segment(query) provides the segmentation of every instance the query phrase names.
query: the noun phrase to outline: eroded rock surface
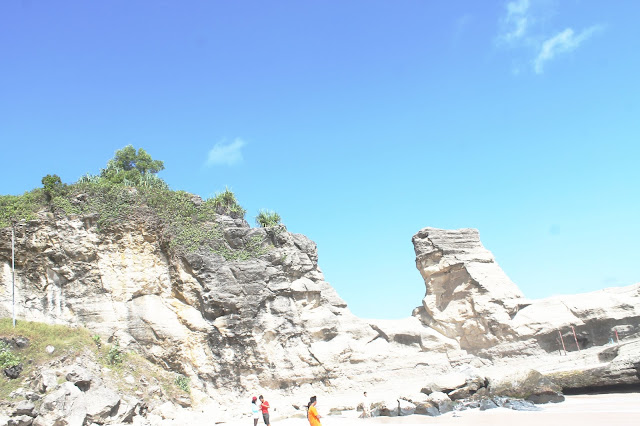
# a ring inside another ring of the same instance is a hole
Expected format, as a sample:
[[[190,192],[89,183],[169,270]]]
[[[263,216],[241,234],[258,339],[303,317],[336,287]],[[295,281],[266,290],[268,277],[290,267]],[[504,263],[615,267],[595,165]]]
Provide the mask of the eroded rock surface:
[[[244,220],[221,216],[217,220],[228,249],[239,255],[234,257],[204,251],[181,255],[173,254],[152,225],[132,222],[100,234],[92,217],[56,218],[45,214],[40,219],[17,225],[16,290],[17,312],[20,319],[87,327],[107,342],[118,342],[124,350],[135,350],[167,370],[187,376],[191,381],[191,400],[176,400],[148,415],[169,420],[175,410],[215,400],[218,408],[235,405],[239,398],[269,390],[274,396],[270,402],[281,406],[280,415],[297,415],[306,401],[288,402],[292,395],[338,392],[360,394],[369,387],[390,392],[388,413],[419,412],[431,415],[461,407],[507,406],[507,401],[491,399],[486,380],[510,369],[520,369],[526,362],[565,389],[640,383],[638,350],[624,345],[640,333],[640,285],[582,295],[557,297],[536,301],[526,299],[481,243],[476,229],[448,230],[425,228],[413,236],[417,266],[425,282],[426,294],[413,316],[400,320],[366,320],[355,317],[325,279],[318,265],[316,245],[303,235],[288,233],[284,227],[251,229]],[[45,370],[34,383],[34,389],[47,393],[40,416],[54,417],[69,398],[78,399],[78,412],[64,414],[82,421],[129,418],[140,408],[134,400],[116,402],[114,394],[98,395],[97,399],[111,402],[98,408],[89,397],[100,385],[95,373],[88,374],[79,367],[66,373],[64,386],[58,387],[58,378]],[[11,315],[10,232],[0,229],[0,316]],[[553,371],[545,366],[558,366],[562,335],[571,358],[578,351],[571,339],[577,339],[581,347],[580,358],[571,359],[572,367]],[[414,395],[427,388],[431,398],[399,397],[398,390]],[[617,349],[601,347],[615,338],[615,330],[624,343]],[[261,248],[253,254],[241,250],[249,245]],[[162,389],[149,386],[149,393],[162,394]]]
[[[474,229],[446,230],[425,227],[412,238],[416,255],[416,265],[426,284],[426,293],[421,306],[414,313],[428,326],[459,342],[462,349],[473,351],[490,347],[504,340],[513,340],[516,334],[511,324],[511,316],[515,314],[523,295],[497,264],[493,256],[480,242],[478,231]]]
[[[43,322],[85,326],[109,342],[118,341],[122,349],[138,351],[157,364],[191,378],[192,398],[196,401],[231,393],[239,394],[258,389],[290,390],[306,385],[348,388],[364,383],[380,383],[449,368],[447,351],[460,349],[457,342],[422,324],[414,318],[395,321],[368,321],[357,318],[327,282],[319,268],[316,245],[303,235],[289,233],[283,227],[251,229],[244,220],[218,216],[218,224],[230,250],[236,250],[236,260],[212,252],[197,252],[180,256],[172,254],[153,226],[140,222],[124,224],[106,233],[99,232],[92,217],[58,218],[43,214],[40,219],[17,225],[16,258],[16,297],[18,318]],[[10,232],[0,229],[0,269],[3,285],[0,289],[0,316],[11,314]],[[245,256],[241,249],[250,245],[260,247],[259,254]],[[50,386],[44,377],[42,387]]]

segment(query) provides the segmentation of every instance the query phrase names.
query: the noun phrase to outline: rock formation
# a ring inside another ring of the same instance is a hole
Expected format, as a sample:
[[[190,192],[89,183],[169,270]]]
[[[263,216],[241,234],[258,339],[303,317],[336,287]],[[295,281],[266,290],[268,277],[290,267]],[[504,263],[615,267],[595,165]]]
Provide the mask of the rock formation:
[[[509,322],[524,295],[498,266],[492,254],[481,244],[477,229],[463,229],[454,231],[431,228],[424,228],[412,237],[416,255],[416,264],[425,282],[426,293],[421,306],[413,314],[420,317],[424,324],[437,330],[449,337],[459,341],[462,349],[473,351],[490,347],[501,341],[514,339],[515,333]]]
[[[289,233],[283,228],[250,228],[244,220],[219,215],[218,224],[230,248],[241,248],[249,244],[261,244],[260,256],[241,260],[228,260],[219,254],[204,251],[173,257],[151,225],[133,221],[101,234],[91,217],[61,218],[43,214],[40,219],[17,225],[16,273],[16,298],[18,319],[85,326],[107,341],[118,341],[121,347],[138,351],[159,365],[192,378],[192,397],[197,401],[261,389],[289,390],[306,385],[334,388],[348,388],[405,377],[412,380],[435,369],[446,370],[450,364],[446,352],[459,350],[458,343],[412,318],[396,321],[366,321],[355,317],[325,279],[319,267],[315,244],[303,235]],[[0,316],[11,316],[10,233],[6,228],[0,232],[0,268],[4,285],[0,290]]]
[[[284,227],[252,228],[243,220],[219,215],[216,224],[229,249],[239,251],[248,246],[261,248],[249,256],[228,257],[203,250],[176,256],[151,223],[131,221],[100,233],[92,216],[57,217],[42,213],[39,219],[18,224],[16,249],[16,305],[19,319],[86,327],[106,341],[117,342],[124,348],[137,351],[157,365],[190,378],[193,405],[226,401],[266,389],[280,396],[302,391],[357,392],[369,386],[412,393],[412,397],[394,399],[383,409],[392,412],[443,412],[455,406],[451,401],[474,397],[500,369],[519,368],[524,364],[568,389],[640,382],[638,355],[627,345],[616,351],[603,347],[615,332],[628,343],[640,333],[640,285],[575,296],[555,297],[538,301],[527,300],[499,267],[491,253],[482,246],[476,229],[464,229],[455,231],[425,228],[413,236],[417,266],[426,284],[425,298],[412,316],[402,320],[365,320],[356,318],[325,279],[318,265],[316,245],[303,235],[288,233]],[[12,309],[10,230],[0,229],[0,316],[9,317]],[[437,377],[467,368],[481,369],[452,388],[430,389],[446,398],[426,400],[416,394]],[[581,368],[556,369],[562,337],[568,343],[566,360],[579,361]],[[477,400],[474,405],[497,406],[512,402]],[[582,353],[570,344],[574,328]]]
[[[425,282],[426,292],[422,305],[413,312],[425,324],[458,341],[462,349],[485,358],[519,357],[558,352],[564,339],[566,351],[577,351],[576,339],[581,349],[603,345],[615,339],[615,333],[626,338],[640,335],[640,284],[569,296],[556,296],[539,300],[526,300],[517,287],[499,267],[491,253],[483,247],[476,229],[445,230],[425,227],[413,237],[417,266]]]

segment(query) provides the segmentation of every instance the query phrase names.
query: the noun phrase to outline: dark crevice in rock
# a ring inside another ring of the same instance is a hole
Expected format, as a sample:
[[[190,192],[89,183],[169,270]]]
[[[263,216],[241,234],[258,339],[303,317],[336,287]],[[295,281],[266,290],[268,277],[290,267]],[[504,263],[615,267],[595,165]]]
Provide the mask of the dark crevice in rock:
[[[633,384],[606,385],[600,386],[589,386],[570,388],[563,388],[563,393],[566,395],[599,394],[616,393],[633,393],[640,392],[640,381],[639,383]]]

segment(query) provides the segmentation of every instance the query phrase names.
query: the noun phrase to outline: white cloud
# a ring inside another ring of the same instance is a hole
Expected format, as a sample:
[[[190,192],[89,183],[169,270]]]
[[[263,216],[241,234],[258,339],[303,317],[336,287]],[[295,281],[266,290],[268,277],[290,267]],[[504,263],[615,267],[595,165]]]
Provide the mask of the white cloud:
[[[503,23],[505,30],[501,37],[501,39],[509,43],[512,43],[525,37],[531,18],[528,13],[530,5],[529,0],[516,0],[507,3],[506,7],[507,11],[507,14],[503,21]]]
[[[221,142],[215,144],[213,148],[209,151],[206,163],[207,166],[220,165],[225,165],[232,166],[243,162],[243,158],[241,149],[246,145],[246,142],[239,138],[236,138],[233,142],[229,143]]]
[[[601,25],[594,25],[580,32],[575,32],[573,28],[568,26],[561,32],[550,33],[547,29],[551,27],[550,19],[558,16],[554,0],[507,0],[504,5],[504,12],[499,21],[499,32],[495,42],[497,46],[511,49],[514,54],[512,68],[513,74],[518,74],[526,68],[532,67],[535,74],[542,74],[547,63],[558,55],[577,49],[581,44],[603,28]]]
[[[558,54],[568,52],[577,48],[578,47],[600,29],[600,26],[595,25],[586,29],[576,36],[572,28],[568,28],[543,42],[537,57],[534,62],[534,69],[536,73],[540,74],[543,72],[544,64],[555,57]]]

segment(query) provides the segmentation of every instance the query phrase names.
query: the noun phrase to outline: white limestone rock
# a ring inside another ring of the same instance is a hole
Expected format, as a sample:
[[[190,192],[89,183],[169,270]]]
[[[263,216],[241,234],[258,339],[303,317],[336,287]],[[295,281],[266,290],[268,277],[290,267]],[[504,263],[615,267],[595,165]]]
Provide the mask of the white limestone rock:
[[[490,347],[503,340],[512,340],[516,334],[510,324],[510,319],[523,295],[497,264],[491,253],[485,249],[479,239],[478,231],[473,229],[448,230],[425,228],[412,237],[416,254],[416,264],[425,282],[426,292],[421,308],[414,312],[426,325],[459,342],[462,349],[469,351],[475,351]]]

